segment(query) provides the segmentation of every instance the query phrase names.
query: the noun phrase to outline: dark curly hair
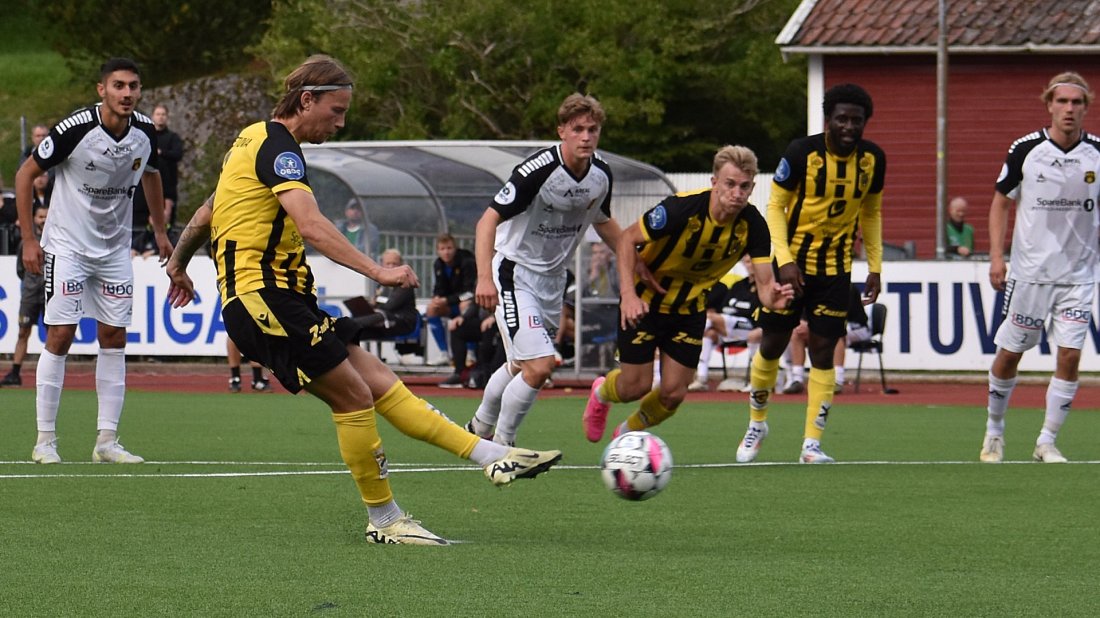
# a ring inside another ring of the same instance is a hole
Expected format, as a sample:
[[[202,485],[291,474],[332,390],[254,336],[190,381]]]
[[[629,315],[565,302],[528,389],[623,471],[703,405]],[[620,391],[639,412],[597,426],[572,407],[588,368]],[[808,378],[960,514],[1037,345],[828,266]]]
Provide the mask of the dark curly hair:
[[[844,103],[856,105],[864,108],[865,120],[870,120],[873,114],[873,105],[871,97],[863,88],[855,84],[847,83],[831,87],[824,95],[823,106],[825,117],[829,119],[837,104]]]

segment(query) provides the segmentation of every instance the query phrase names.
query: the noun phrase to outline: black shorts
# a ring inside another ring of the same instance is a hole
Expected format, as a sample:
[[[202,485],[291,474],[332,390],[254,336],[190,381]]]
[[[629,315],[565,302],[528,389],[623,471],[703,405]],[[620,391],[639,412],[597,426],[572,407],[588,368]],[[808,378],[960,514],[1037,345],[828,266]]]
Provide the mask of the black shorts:
[[[303,387],[302,375],[311,380],[331,371],[348,357],[347,345],[352,341],[358,328],[350,318],[335,318],[319,309],[315,297],[286,290],[266,288],[244,294],[229,301],[223,308],[223,319],[227,333],[246,357],[267,367],[283,386],[292,393],[300,392]]]
[[[809,331],[822,337],[839,338],[846,336],[851,279],[850,273],[828,276],[804,275],[805,284],[802,295],[794,299],[789,308],[780,312],[761,307],[758,324],[766,331],[790,331],[797,327],[803,317],[807,320]]]
[[[624,331],[620,329],[618,333],[618,343],[620,362],[630,364],[645,364],[653,362],[655,351],[659,349],[680,364],[693,368],[697,365],[701,353],[702,337],[707,317],[703,312],[684,315],[649,312],[635,328]]]

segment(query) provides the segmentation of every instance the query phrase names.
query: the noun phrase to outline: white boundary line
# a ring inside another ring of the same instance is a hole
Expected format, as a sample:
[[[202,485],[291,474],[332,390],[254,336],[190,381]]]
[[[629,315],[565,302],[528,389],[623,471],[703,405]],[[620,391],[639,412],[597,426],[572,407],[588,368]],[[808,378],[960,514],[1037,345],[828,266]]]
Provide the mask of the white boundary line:
[[[0,479],[66,478],[226,478],[340,475],[349,473],[340,463],[304,462],[297,463],[285,462],[145,462],[154,465],[200,465],[255,466],[268,465],[314,467],[326,466],[341,467],[336,470],[297,470],[258,472],[162,473],[164,472],[136,473],[127,472],[109,473],[44,474],[40,473],[22,474],[0,474]],[[847,462],[836,462],[827,466],[876,466],[981,465],[993,467],[998,464],[986,464],[976,461],[851,461]],[[466,465],[403,464],[391,466],[391,473],[423,473],[469,471],[480,471],[481,467]],[[756,462],[747,464],[731,463],[689,464],[674,465],[674,469],[702,469],[797,466],[800,462]],[[554,470],[595,470],[600,466],[557,465]],[[66,466],[94,465],[101,468],[111,467],[111,464],[93,464],[89,462],[74,462],[59,464]],[[1034,464],[1031,460],[1003,461],[1002,465]],[[1068,463],[1083,465],[1100,465],[1100,461],[1089,460]],[[32,462],[8,462],[0,461],[0,465],[23,464]]]

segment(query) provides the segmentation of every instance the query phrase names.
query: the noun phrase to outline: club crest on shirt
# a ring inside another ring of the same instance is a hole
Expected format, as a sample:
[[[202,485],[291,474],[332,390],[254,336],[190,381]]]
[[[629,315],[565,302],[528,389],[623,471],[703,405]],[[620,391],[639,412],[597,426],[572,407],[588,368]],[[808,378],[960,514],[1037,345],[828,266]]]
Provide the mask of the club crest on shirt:
[[[142,158],[139,157],[134,160],[132,166],[132,171],[137,171],[141,168],[142,162]]]
[[[304,163],[299,156],[295,153],[287,151],[280,154],[275,158],[274,167],[274,173],[278,176],[290,180],[299,180],[304,177],[305,169]]]
[[[659,204],[646,215],[646,221],[649,228],[653,230],[659,230],[664,228],[668,221],[668,214],[663,204]]]
[[[1085,174],[1084,179],[1087,184],[1093,184],[1096,179],[1096,175],[1094,171],[1087,171]]]
[[[781,159],[774,175],[774,180],[778,182],[783,182],[790,176],[791,170],[790,166],[786,159]]]
[[[506,205],[510,204],[515,200],[516,191],[513,183],[509,181],[500,189],[494,198],[494,200],[497,204]]]

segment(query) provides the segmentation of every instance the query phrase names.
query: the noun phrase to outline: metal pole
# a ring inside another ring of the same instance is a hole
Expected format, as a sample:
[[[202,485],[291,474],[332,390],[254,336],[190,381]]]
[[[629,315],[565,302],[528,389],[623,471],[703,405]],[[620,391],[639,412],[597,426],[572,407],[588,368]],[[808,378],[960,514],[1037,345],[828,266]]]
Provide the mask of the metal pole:
[[[945,259],[945,236],[947,193],[948,186],[947,171],[947,123],[948,57],[946,15],[946,0],[939,0],[938,5],[937,84],[937,112],[936,211],[936,259]]]

